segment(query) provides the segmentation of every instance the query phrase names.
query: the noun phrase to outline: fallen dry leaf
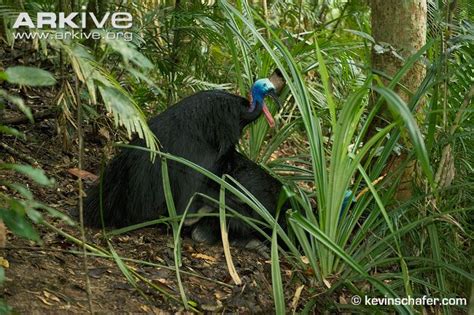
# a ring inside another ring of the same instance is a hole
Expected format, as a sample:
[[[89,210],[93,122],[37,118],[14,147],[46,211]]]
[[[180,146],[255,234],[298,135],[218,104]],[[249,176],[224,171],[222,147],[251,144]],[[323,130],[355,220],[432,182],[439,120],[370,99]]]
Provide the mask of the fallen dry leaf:
[[[299,299],[300,301],[301,294],[304,288],[304,285],[300,285],[296,290],[292,301],[292,307],[294,314],[296,311],[296,309],[298,305]]]
[[[146,305],[142,305],[141,307],[140,305],[140,309],[144,312],[147,313],[151,313],[151,309]]]
[[[324,284],[328,287],[326,288],[331,288],[331,284],[328,280],[324,279],[323,280]]]
[[[0,266],[5,268],[9,268],[9,264],[8,260],[2,257],[0,257]]]
[[[5,226],[2,220],[0,220],[0,248],[1,248],[5,247],[6,243],[6,237],[7,231]]]
[[[309,259],[305,256],[302,256],[300,257],[301,261],[305,264],[309,264]]]
[[[52,306],[53,304],[47,301],[44,297],[40,296],[37,296],[43,303],[49,306]]]
[[[52,300],[58,302],[60,302],[60,299],[58,297],[51,293],[47,291],[43,291],[43,294],[47,299]]]
[[[79,168],[70,168],[72,169],[68,169],[68,173],[69,173],[79,178],[86,180],[88,180],[93,182],[97,180],[98,178],[98,176],[87,171],[78,169]]]
[[[201,259],[206,260],[206,261],[215,263],[216,261],[216,259],[214,257],[210,256],[200,253],[192,253],[192,257],[199,259]]]

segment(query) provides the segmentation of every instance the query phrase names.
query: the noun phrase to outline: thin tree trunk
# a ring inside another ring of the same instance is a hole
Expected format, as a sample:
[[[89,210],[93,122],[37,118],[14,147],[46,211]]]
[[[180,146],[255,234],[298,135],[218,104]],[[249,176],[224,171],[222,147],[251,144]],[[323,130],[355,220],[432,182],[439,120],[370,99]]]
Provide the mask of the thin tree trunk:
[[[382,53],[373,49],[372,52],[372,65],[373,69],[380,71],[392,78],[403,65],[405,60],[424,46],[426,42],[427,12],[427,4],[426,0],[371,0],[372,20],[372,35],[377,43],[385,48]],[[408,94],[399,87],[395,90],[405,102],[408,102],[412,93],[416,91],[422,82],[426,73],[425,67],[418,61],[405,75],[399,83],[409,90]],[[412,195],[413,189],[412,181],[415,168],[415,163],[409,163],[402,177],[401,182],[396,195],[396,199],[401,201],[409,199]],[[407,154],[403,154],[394,161],[392,165],[401,165]],[[383,118],[374,123],[374,129],[383,125]]]
[[[179,54],[181,39],[181,33],[178,27],[177,17],[182,10],[186,10],[180,0],[176,0],[174,6],[174,15],[172,24],[173,30],[173,37],[172,44],[170,48],[170,69],[169,73],[170,77],[169,79],[170,81],[168,91],[168,106],[170,106],[176,102],[176,94],[174,90],[174,85],[177,78],[177,72],[179,69],[180,58]]]
[[[90,0],[87,5],[87,12],[93,13],[96,17],[102,18],[102,17],[108,10],[108,2],[106,1],[94,0]],[[94,25],[91,17],[88,15],[87,17],[86,28],[84,31],[87,33],[91,32],[93,28],[91,27]],[[85,44],[87,46],[93,49],[97,45],[97,41],[91,38],[86,39]]]

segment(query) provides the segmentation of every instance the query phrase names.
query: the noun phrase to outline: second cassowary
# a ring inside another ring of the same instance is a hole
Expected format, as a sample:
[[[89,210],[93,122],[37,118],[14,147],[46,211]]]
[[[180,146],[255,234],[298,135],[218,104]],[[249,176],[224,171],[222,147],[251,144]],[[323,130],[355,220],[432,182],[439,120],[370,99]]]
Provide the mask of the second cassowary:
[[[267,79],[260,79],[253,85],[249,100],[223,91],[206,91],[197,93],[184,99],[149,121],[149,126],[159,141],[163,151],[189,160],[205,168],[219,176],[233,169],[235,154],[235,148],[244,127],[263,114],[271,126],[275,123],[263,100],[268,95],[276,97],[274,85]],[[163,188],[161,162],[158,158],[154,163],[150,161],[149,153],[144,151],[124,148],[105,168],[102,178],[102,212],[105,226],[120,227],[155,219],[168,213]],[[205,176],[177,162],[168,160],[170,186],[178,215],[183,213],[191,197],[198,192],[206,194],[216,190]],[[101,226],[99,185],[95,184],[87,193],[84,205],[84,223],[90,226]],[[130,144],[136,146],[144,146],[144,140],[136,138]],[[198,211],[197,207],[189,209],[191,213]]]
[[[238,182],[252,195],[274,216],[278,206],[278,202],[282,188],[282,183],[257,164],[240,153],[234,150],[229,153],[226,173]],[[240,219],[231,217],[227,219],[228,232],[230,239],[233,243],[249,247],[260,246],[261,244],[254,241],[262,238],[249,225],[243,224]],[[220,239],[219,226],[219,219],[215,217],[207,217],[199,220],[193,229],[192,236],[194,240],[210,244],[216,243]],[[225,205],[236,211],[243,216],[262,221],[261,217],[251,207],[231,193],[227,192]],[[204,201],[198,207],[200,213],[218,212],[218,208],[217,204]],[[285,214],[282,212],[289,208],[289,204],[285,203],[282,207],[278,222],[284,228],[286,227]],[[221,187],[209,185],[212,189],[208,191],[208,195],[216,200],[219,200],[219,188]],[[229,180],[227,181],[242,192],[247,195],[238,185]]]

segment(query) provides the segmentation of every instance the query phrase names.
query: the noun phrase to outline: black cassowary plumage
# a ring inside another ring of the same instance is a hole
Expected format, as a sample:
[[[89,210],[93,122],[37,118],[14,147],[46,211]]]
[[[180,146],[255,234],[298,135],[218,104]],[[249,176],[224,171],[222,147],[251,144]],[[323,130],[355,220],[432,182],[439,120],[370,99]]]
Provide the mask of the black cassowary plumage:
[[[149,121],[150,128],[159,141],[163,151],[189,160],[220,176],[231,167],[228,160],[234,150],[243,128],[258,117],[262,112],[249,111],[250,102],[246,99],[223,91],[203,91],[184,99]],[[159,159],[152,163],[148,152],[125,148],[107,165],[102,178],[102,211],[105,225],[120,227],[151,220],[167,214],[167,208],[163,191],[161,163]],[[170,186],[178,214],[182,214],[190,199],[196,192],[207,193],[212,190],[212,185],[205,176],[177,162],[168,161]],[[84,204],[84,223],[90,226],[101,226],[99,185],[97,184],[88,191]],[[143,140],[137,138],[129,144],[137,146],[145,146]],[[191,213],[199,209],[193,209]]]
[[[282,183],[271,175],[263,168],[237,151],[231,150],[226,158],[227,162],[225,173],[231,176],[244,187],[275,217],[281,190],[282,190]],[[201,218],[193,230],[193,239],[209,243],[217,242],[220,238],[218,218],[212,217]],[[249,241],[256,238],[261,239],[260,235],[256,233],[252,227],[246,224],[240,219],[231,217],[227,219],[227,225],[229,234],[231,241],[237,241],[244,245]],[[259,220],[263,220],[252,208],[229,192],[226,192],[226,205],[244,216]],[[215,203],[203,202],[207,207],[199,206],[202,212],[217,212],[219,207]],[[284,228],[286,227],[284,211],[289,208],[289,203],[285,203],[282,207],[279,217],[279,224]],[[219,186],[215,189],[209,192],[209,196],[217,200],[219,199]]]

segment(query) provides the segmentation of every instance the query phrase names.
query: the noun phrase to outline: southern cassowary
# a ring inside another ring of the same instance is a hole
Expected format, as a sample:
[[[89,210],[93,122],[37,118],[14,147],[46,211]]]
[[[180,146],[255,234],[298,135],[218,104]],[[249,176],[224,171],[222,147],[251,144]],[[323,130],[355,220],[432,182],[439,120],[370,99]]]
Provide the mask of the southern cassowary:
[[[257,164],[237,151],[233,150],[229,152],[227,168],[225,172],[247,189],[273,216],[275,216],[282,187],[282,183]],[[199,220],[193,229],[192,236],[194,240],[210,244],[217,242],[220,238],[218,217],[207,217]],[[231,217],[227,219],[227,223],[229,236],[232,242],[241,245],[248,246],[249,242],[255,240],[262,238],[255,232],[252,227],[246,224],[240,219]],[[229,192],[226,192],[226,205],[244,216],[262,221],[261,217],[248,205]],[[218,212],[218,207],[217,203],[203,202],[203,205],[198,207],[200,213]],[[284,229],[286,226],[285,215],[283,212],[289,208],[289,204],[285,203],[282,207],[282,212],[279,217],[279,223]],[[217,200],[219,199],[219,187],[215,187],[208,192],[209,196]],[[243,192],[239,187],[229,180],[227,181]],[[253,241],[250,246],[259,246]]]
[[[255,82],[251,89],[250,100],[222,91],[206,91],[197,93],[184,99],[149,121],[149,127],[158,139],[163,151],[187,159],[209,170],[219,176],[229,171],[236,178],[255,182],[258,187],[260,180],[267,181],[267,174],[261,169],[257,178],[248,178],[252,175],[238,170],[241,164],[252,163],[236,153],[235,148],[244,127],[255,120],[263,113],[271,126],[275,123],[264,102],[265,96],[270,95],[276,99],[275,87],[269,79],[260,79]],[[153,164],[147,151],[125,148],[106,166],[102,178],[102,212],[105,226],[121,227],[154,219],[168,214],[163,188],[161,162],[158,158]],[[182,214],[192,196],[197,192],[207,194],[216,190],[215,186],[203,175],[177,162],[168,161],[170,186],[177,212]],[[88,190],[84,205],[84,223],[90,226],[101,227],[99,183]],[[135,138],[130,144],[136,146],[145,146],[142,139]],[[190,213],[197,212],[198,207],[191,207]]]

